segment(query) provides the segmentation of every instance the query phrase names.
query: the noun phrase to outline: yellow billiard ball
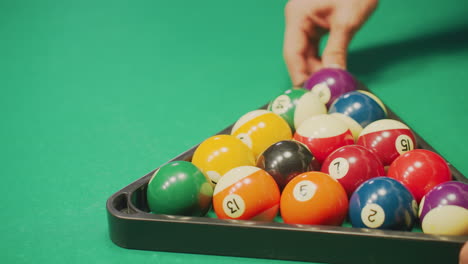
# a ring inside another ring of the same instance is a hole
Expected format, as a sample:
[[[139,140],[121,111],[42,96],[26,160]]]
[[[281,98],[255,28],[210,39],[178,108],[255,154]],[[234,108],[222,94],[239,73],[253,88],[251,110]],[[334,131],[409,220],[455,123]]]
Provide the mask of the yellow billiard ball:
[[[252,150],[239,139],[231,135],[216,135],[205,140],[197,147],[192,158],[192,163],[200,169],[210,180],[214,186],[224,174],[233,168],[241,166],[251,166],[255,165],[255,159]]]
[[[290,140],[292,137],[292,132],[290,127],[286,121],[281,117],[279,115],[267,110],[254,110],[241,117],[234,125],[231,132],[232,135],[242,140],[253,152],[256,159],[259,155],[270,146],[275,143],[284,140]]]

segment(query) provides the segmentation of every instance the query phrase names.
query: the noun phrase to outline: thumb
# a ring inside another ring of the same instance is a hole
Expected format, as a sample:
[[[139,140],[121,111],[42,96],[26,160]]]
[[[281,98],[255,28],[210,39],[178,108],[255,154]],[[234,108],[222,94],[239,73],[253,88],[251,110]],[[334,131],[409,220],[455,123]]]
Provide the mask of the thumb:
[[[328,40],[325,48],[322,55],[322,62],[324,67],[332,67],[346,69],[346,64],[347,50],[353,34],[351,30],[350,30],[345,27],[339,27],[337,28],[331,28]]]

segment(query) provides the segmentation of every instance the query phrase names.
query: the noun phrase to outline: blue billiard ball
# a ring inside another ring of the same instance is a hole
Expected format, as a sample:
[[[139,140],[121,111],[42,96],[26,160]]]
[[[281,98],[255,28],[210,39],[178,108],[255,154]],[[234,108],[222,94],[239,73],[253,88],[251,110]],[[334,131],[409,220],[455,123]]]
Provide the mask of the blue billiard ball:
[[[417,211],[417,204],[414,198],[407,188],[403,184],[398,181],[388,177],[377,177],[369,180],[360,185],[352,195],[349,204],[349,216],[353,227],[378,229],[401,230],[407,231],[411,230],[416,221]]]
[[[336,113],[340,113],[350,117],[360,124],[363,128],[369,124],[377,120],[387,118],[387,112],[385,107],[381,100],[373,94],[369,92],[361,90],[357,90],[343,94],[334,101],[330,107],[329,114]]]

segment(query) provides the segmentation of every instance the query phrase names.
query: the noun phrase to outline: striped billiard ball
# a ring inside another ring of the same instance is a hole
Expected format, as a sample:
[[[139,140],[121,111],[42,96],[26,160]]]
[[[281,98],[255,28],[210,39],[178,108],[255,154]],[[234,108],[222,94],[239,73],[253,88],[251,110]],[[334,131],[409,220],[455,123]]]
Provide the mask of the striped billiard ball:
[[[376,153],[383,163],[386,166],[390,165],[398,156],[415,148],[416,144],[416,140],[414,135],[410,128],[403,123],[399,121],[391,119],[382,119],[373,122],[364,128],[357,140],[357,144],[365,147]]]
[[[251,166],[242,166],[233,169],[226,173],[220,180],[214,189],[213,200],[213,207],[216,214],[220,219],[255,220],[271,221],[275,218],[279,210],[280,191],[273,177],[263,170],[257,167]]]
[[[358,86],[356,79],[347,71],[342,69],[334,68],[324,68],[312,74],[308,80],[304,83],[304,87],[319,96],[321,101],[328,107],[341,95],[348,92],[356,90]]]
[[[288,140],[292,138],[292,132],[287,122],[281,117],[279,115],[267,110],[254,110],[242,116],[232,127],[231,134],[232,135],[238,138],[250,148],[251,148],[256,159],[266,148],[275,143],[282,140]]]
[[[373,122],[387,117],[387,112],[386,108],[382,102],[378,97],[371,93],[366,91],[361,90],[357,90],[343,94],[334,101],[330,108],[328,113],[341,113],[354,119],[361,127],[365,127],[369,124]]]
[[[294,135],[294,139],[306,145],[310,150],[320,164],[324,161],[327,156],[335,150],[346,145],[354,144],[354,139],[350,130],[344,122],[337,118],[330,115],[325,114],[314,116],[304,121],[298,128]]]

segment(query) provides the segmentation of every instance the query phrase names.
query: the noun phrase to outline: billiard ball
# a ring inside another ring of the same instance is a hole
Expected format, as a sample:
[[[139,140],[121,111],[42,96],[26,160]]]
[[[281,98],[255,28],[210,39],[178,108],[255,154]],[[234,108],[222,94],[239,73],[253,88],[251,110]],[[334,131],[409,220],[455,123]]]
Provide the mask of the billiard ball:
[[[419,211],[419,215],[422,229],[424,233],[442,235],[468,235],[468,184],[456,181],[448,181],[438,185],[428,192],[421,200]]]
[[[284,120],[288,122],[288,124],[293,132],[295,128],[294,125],[294,114],[297,104],[299,100],[304,94],[308,92],[306,89],[298,88],[292,88],[294,89],[289,89],[282,94],[277,97],[268,104],[267,110],[271,111],[281,116]]]
[[[434,152],[424,149],[414,149],[403,154],[397,158],[393,162],[390,166],[387,175],[390,177],[400,181],[411,191],[417,202],[421,200],[423,196],[438,184],[451,180],[452,178],[451,172],[446,161],[441,156]]]
[[[255,158],[272,144],[282,140],[288,140],[292,138],[292,133],[291,129],[286,121],[278,115],[268,110],[254,110],[242,116],[232,127],[231,134],[232,135],[242,140],[248,147],[252,149]]]
[[[147,202],[151,212],[158,214],[182,215],[187,216],[204,216],[211,207],[213,188],[201,170],[191,163],[186,161],[174,161],[162,166],[154,172],[148,184],[147,191]]]
[[[366,181],[359,186],[352,195],[349,204],[349,215],[351,223],[353,227],[362,228],[397,230],[407,231],[411,230],[416,221],[417,208],[417,204],[409,190],[401,183],[394,179],[387,177],[377,177]]]
[[[346,217],[348,208],[348,199],[345,191],[339,183],[327,174],[321,172],[314,171],[303,173],[297,176],[287,184],[281,195],[280,207],[281,215],[285,223],[290,224],[329,225],[341,225],[344,221]]]
[[[322,163],[329,154],[338,148],[347,145],[353,144],[354,140],[351,132],[344,122],[330,115],[325,114],[311,117],[306,120],[299,126],[294,135],[294,139],[306,145],[320,164]]]
[[[358,138],[357,143],[358,145],[362,145],[367,148],[376,153],[383,163],[386,166],[390,165],[396,158],[402,154],[415,148],[416,144],[416,140],[414,135],[410,128],[403,123],[399,121],[391,119],[382,119],[373,122],[364,128]]]
[[[372,178],[380,176],[385,176],[384,166],[380,160],[373,152],[362,146],[358,145],[348,145],[337,149],[328,156],[322,165],[321,171],[328,174],[337,180],[343,186],[349,198],[352,194],[360,184]]]
[[[243,166],[232,169],[223,176],[215,187],[213,197],[213,207],[216,214],[220,219],[255,220],[264,221],[272,221],[279,211],[280,191],[274,179],[265,171],[259,168],[252,166]]]
[[[321,166],[316,162],[315,158],[307,147],[302,143],[292,140],[284,140],[276,143],[267,148],[259,157],[257,161],[257,167],[261,168],[268,172],[275,180],[281,191],[287,183],[296,176],[306,171],[319,170]]]
[[[352,118],[353,119],[358,122],[361,127],[365,127],[369,124],[373,122],[387,117],[387,113],[386,108],[382,102],[378,97],[371,93],[366,91],[360,90],[356,90],[344,94],[337,98],[331,105],[328,113],[341,113]]]
[[[341,113],[332,113],[329,115],[339,119],[345,123],[352,133],[355,143],[363,129],[363,127],[353,119],[352,118]]]
[[[327,113],[327,108],[323,102],[320,99],[317,94],[311,92],[307,92],[307,93],[303,95],[299,101],[296,107],[294,118],[294,125],[296,129],[302,124],[302,122],[310,117],[318,115]]]
[[[255,160],[253,151],[239,139],[231,135],[217,135],[209,138],[202,142],[196,149],[192,158],[192,163],[198,167],[204,174],[208,176],[213,185],[217,183],[220,177],[233,168],[241,166],[255,166]]]
[[[305,88],[318,95],[323,103],[325,103],[327,107],[330,107],[331,103],[342,94],[352,91],[357,89],[357,82],[353,75],[347,71],[342,69],[334,68],[323,68],[310,76],[308,80],[304,84],[304,88]]]
[[[294,131],[298,124],[308,117],[319,114],[325,114],[327,111],[325,104],[320,101],[317,95],[311,93],[307,90],[302,88],[294,88],[286,91],[280,95],[270,102],[267,109],[281,116],[285,120],[287,121],[292,131]]]

